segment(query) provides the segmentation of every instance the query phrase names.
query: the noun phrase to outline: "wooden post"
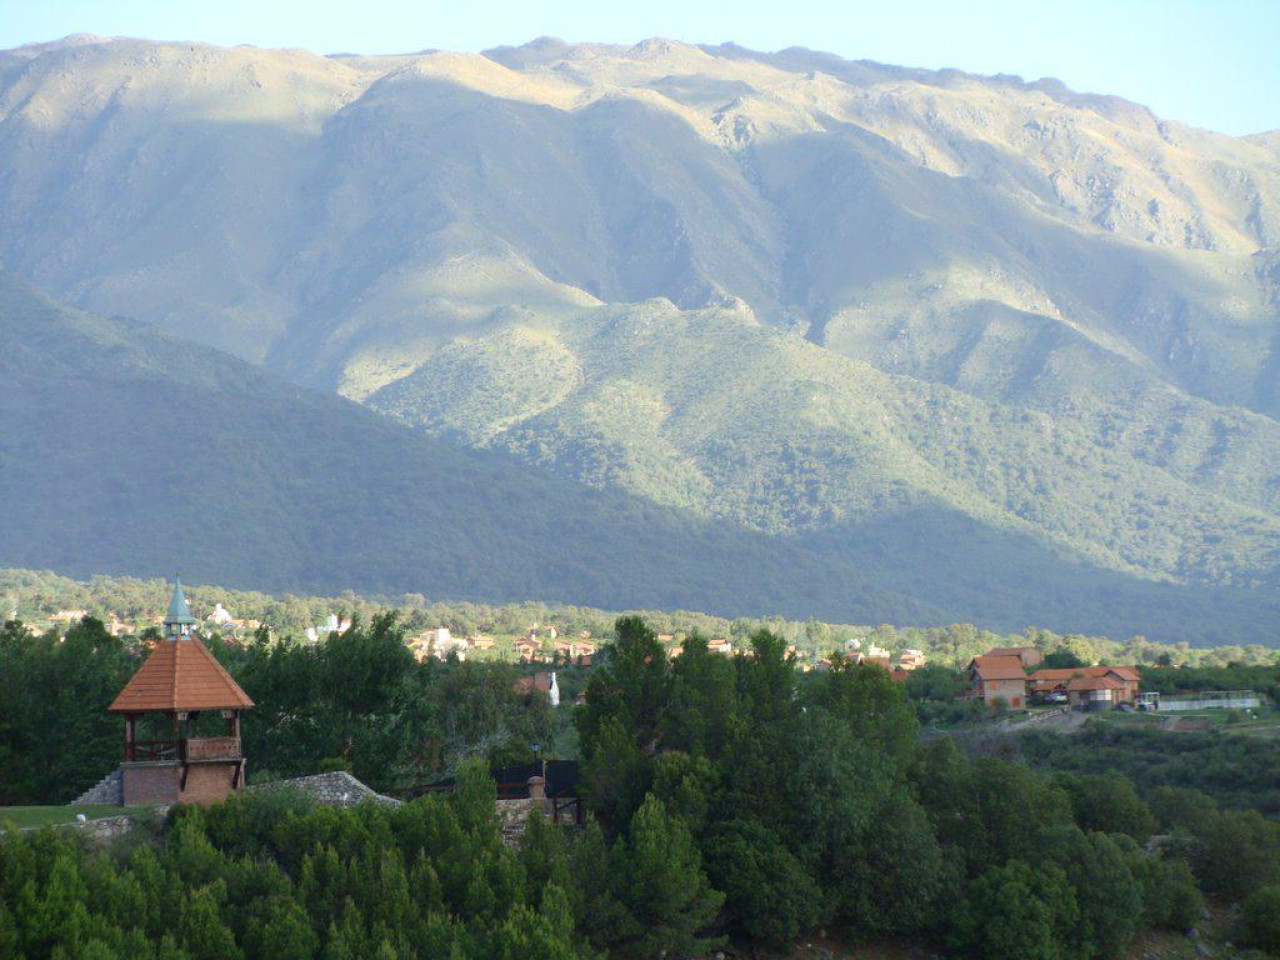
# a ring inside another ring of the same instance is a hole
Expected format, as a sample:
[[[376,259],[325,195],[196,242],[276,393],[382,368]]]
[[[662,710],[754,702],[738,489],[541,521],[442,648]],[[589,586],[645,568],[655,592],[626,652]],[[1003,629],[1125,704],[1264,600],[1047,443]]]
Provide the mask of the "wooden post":
[[[136,715],[127,713],[125,721],[125,761],[132,762],[136,760]]]

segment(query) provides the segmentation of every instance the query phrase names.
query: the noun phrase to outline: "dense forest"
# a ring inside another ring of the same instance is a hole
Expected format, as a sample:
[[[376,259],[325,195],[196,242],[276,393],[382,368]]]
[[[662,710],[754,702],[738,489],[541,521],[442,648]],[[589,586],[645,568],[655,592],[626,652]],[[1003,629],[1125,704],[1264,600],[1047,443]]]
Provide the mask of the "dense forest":
[[[1114,956],[1145,929],[1185,930],[1200,923],[1203,898],[1240,905],[1238,937],[1276,949],[1274,910],[1280,884],[1280,822],[1219,802],[1212,777],[1188,788],[1139,789],[1123,774],[1034,769],[1016,760],[964,754],[948,737],[921,742],[914,709],[889,673],[839,660],[829,673],[800,675],[781,638],[762,630],[751,638],[751,655],[725,658],[694,636],[673,662],[643,619],[622,618],[606,662],[589,675],[584,706],[558,710],[513,690],[514,668],[504,664],[414,663],[394,616],[385,616],[314,646],[265,642],[217,650],[258,705],[245,722],[246,751],[256,769],[290,773],[345,766],[382,789],[449,770],[458,778],[454,794],[417,799],[399,808],[316,809],[286,792],[237,800],[207,810],[175,808],[160,825],[101,848],[56,831],[9,835],[0,845],[0,957],[299,958],[693,956],[727,944],[774,949],[820,929],[854,943],[881,936],[906,937],[970,957],[1063,959]],[[119,729],[102,709],[136,664],[136,656],[89,619],[58,640],[9,625],[0,637],[0,766],[6,803],[63,800],[71,783],[92,781],[119,755]],[[535,819],[516,850],[501,843],[488,764],[527,758],[534,737],[547,741],[568,721],[579,738],[589,825],[570,832]]]
[[[1039,772],[1011,759],[966,756],[947,738],[922,744],[910,700],[885,671],[838,660],[832,672],[801,676],[781,638],[760,630],[745,657],[723,658],[694,636],[673,661],[641,618],[618,620],[611,656],[589,676],[584,707],[552,712],[543,699],[516,694],[507,664],[414,663],[394,617],[385,616],[314,646],[265,642],[217,650],[259,705],[243,724],[247,753],[257,768],[291,774],[345,766],[381,788],[451,770],[458,790],[395,808],[315,809],[286,792],[200,809],[175,808],[161,825],[99,850],[61,832],[10,834],[0,846],[0,956],[167,957],[461,957],[690,956],[724,944],[779,948],[821,928],[853,943],[882,936],[909,937],[972,957],[1042,957],[1053,960],[1116,955],[1143,929],[1188,929],[1201,920],[1202,896],[1240,904],[1239,937],[1276,948],[1273,911],[1280,877],[1280,822],[1218,803],[1212,776],[1198,786],[1142,792],[1120,773]],[[6,802],[52,800],[74,781],[91,782],[119,753],[119,730],[101,709],[136,665],[134,654],[89,619],[58,640],[9,625],[0,637],[0,739]],[[552,740],[570,712],[581,745],[589,827],[570,833],[535,818],[517,850],[500,843],[488,763],[527,758],[532,739]]]

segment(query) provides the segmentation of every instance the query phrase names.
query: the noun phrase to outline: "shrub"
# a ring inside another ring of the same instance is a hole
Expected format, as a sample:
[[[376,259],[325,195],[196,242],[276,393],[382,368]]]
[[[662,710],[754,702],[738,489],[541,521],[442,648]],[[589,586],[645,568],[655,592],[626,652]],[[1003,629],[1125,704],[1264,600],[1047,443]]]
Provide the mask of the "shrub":
[[[1259,888],[1245,901],[1242,917],[1242,927],[1246,944],[1272,954],[1280,956],[1280,884]]]

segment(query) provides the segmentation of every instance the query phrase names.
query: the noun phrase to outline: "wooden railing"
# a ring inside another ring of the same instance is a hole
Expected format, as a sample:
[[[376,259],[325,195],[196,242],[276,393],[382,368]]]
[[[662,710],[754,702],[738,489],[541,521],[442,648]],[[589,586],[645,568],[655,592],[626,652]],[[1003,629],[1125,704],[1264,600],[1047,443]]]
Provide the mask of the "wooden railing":
[[[185,741],[185,756],[188,761],[209,760],[224,760],[240,759],[241,753],[241,746],[239,738],[233,737],[210,737],[206,738],[193,738]]]
[[[174,760],[178,758],[179,750],[179,743],[175,740],[139,740],[132,744],[129,759],[139,761],[149,761]]]
[[[234,760],[241,758],[241,740],[236,737],[209,737],[175,740],[138,740],[133,743],[127,759],[134,761],[167,761]]]

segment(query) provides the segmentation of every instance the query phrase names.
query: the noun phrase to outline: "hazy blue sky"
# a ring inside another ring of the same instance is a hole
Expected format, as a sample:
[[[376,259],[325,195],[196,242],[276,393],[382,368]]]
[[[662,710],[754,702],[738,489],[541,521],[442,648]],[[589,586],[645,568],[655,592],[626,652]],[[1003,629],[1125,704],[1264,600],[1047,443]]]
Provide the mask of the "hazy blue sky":
[[[1148,105],[1166,117],[1239,135],[1280,128],[1280,0],[1024,0],[842,0],[773,0],[769,2],[705,3],[692,0],[502,0],[498,2],[411,0],[344,2],[315,0],[0,0],[0,49],[79,32],[266,46],[304,47],[319,52],[399,52],[429,48],[477,51],[501,44],[518,44],[544,34],[568,39],[628,43],[655,35],[696,43],[733,42],[767,51],[797,45],[896,64],[1057,77],[1075,89],[1118,94]]]

